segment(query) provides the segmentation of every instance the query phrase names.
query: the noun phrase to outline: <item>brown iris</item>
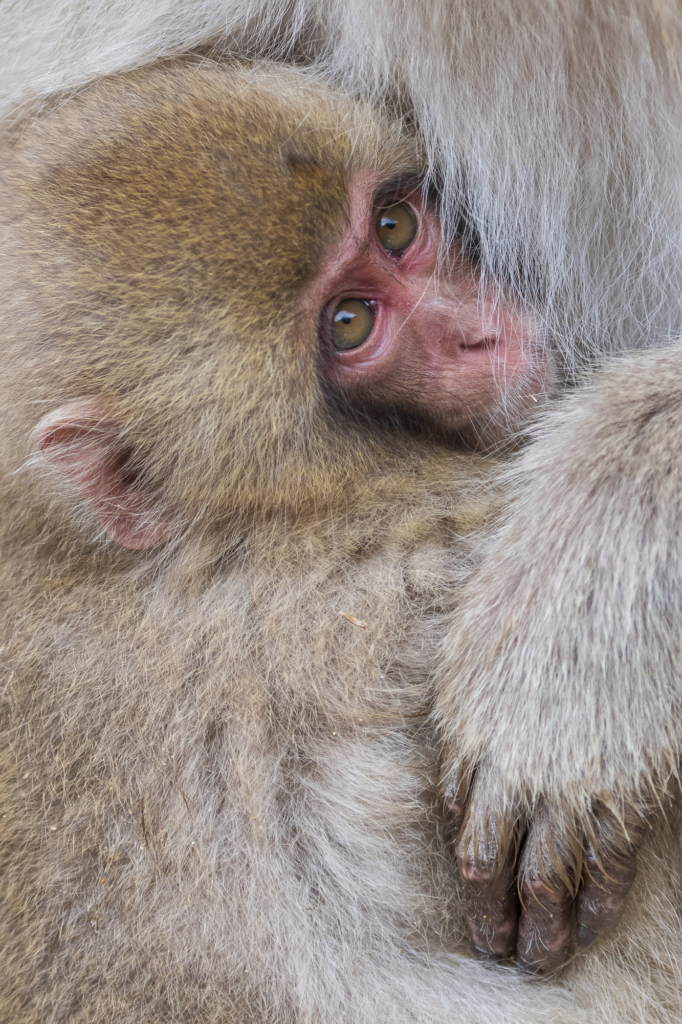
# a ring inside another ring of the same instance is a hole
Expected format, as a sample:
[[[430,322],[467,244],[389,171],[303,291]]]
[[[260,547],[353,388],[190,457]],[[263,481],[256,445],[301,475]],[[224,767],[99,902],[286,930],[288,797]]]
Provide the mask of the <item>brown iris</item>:
[[[341,301],[335,309],[332,317],[331,334],[332,342],[336,348],[343,350],[354,349],[364,343],[371,333],[374,323],[374,311],[368,302],[355,298],[348,298]]]
[[[376,233],[381,244],[388,252],[401,252],[408,248],[413,241],[417,231],[417,224],[415,216],[409,206],[404,203],[397,203],[382,209],[379,213],[376,220]]]

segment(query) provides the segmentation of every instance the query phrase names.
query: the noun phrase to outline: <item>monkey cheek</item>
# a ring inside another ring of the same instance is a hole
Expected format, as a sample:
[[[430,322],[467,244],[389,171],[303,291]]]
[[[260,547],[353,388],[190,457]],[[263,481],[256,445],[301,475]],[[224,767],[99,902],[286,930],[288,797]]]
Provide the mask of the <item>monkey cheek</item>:
[[[437,420],[444,430],[461,432],[475,439],[477,444],[496,443],[525,422],[539,410],[550,392],[554,374],[551,362],[541,354],[530,352],[522,355],[511,365],[504,361],[504,353],[473,359],[466,357],[430,375],[429,398],[431,420]]]

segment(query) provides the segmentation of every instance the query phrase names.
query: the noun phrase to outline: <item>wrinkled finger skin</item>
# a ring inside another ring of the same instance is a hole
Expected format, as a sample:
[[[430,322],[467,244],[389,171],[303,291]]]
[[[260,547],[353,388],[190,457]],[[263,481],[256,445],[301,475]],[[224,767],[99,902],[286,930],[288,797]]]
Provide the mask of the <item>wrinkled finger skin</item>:
[[[517,962],[521,968],[533,973],[549,974],[558,971],[566,961],[572,929],[572,893],[560,882],[534,878],[523,883],[521,890],[522,911],[519,924],[517,948]]]
[[[511,958],[515,952],[519,914],[519,902],[516,878],[516,846],[511,843],[501,864],[498,855],[497,838],[494,824],[485,822],[478,838],[473,821],[464,819],[458,855],[461,875],[464,882],[465,913],[473,951],[478,958],[498,961]]]
[[[591,848],[586,854],[582,885],[577,898],[577,921],[576,940],[579,947],[586,948],[600,936],[609,932],[618,924],[622,915],[626,898],[636,876],[637,853],[634,848],[616,860],[599,860]]]
[[[551,974],[561,969],[567,958],[573,930],[573,902],[579,886],[583,856],[580,833],[574,828],[561,827],[546,806],[542,805],[537,809],[518,866],[518,873],[522,907],[517,946],[517,961],[521,968],[534,973]]]
[[[478,870],[472,865],[463,865],[461,870],[465,885],[466,919],[474,954],[481,959],[504,960],[511,958],[515,952],[519,915],[519,902],[514,861],[512,853],[506,863],[495,873]]]
[[[584,949],[600,936],[612,931],[622,918],[626,899],[637,874],[637,852],[643,841],[646,829],[646,817],[631,807],[625,807],[622,817],[616,817],[608,808],[601,806],[597,815],[594,841],[586,846],[583,870],[583,883],[577,899],[578,926],[576,937],[579,946]]]
[[[494,826],[478,827],[485,835],[482,852],[476,848],[473,838],[474,831],[462,800],[447,804],[453,827],[459,837],[458,860],[465,891],[466,919],[474,955],[497,962],[515,957],[520,968],[531,973],[547,976],[557,973],[567,961],[574,933],[578,948],[586,948],[600,937],[608,934],[620,922],[627,896],[636,876],[637,850],[642,840],[644,828],[642,821],[630,815],[626,836],[612,813],[602,808],[595,818],[593,834],[598,838],[584,850],[579,888],[565,884],[574,869],[567,854],[559,854],[562,843],[555,837],[554,850],[563,863],[564,871],[542,870],[534,858],[532,870],[528,865],[528,849],[547,845],[547,816],[533,823],[526,837],[526,864],[521,872],[522,855],[517,855],[518,846],[512,843],[503,862],[498,862]]]
[[[627,804],[618,817],[604,804],[598,804],[592,840],[585,845],[581,886],[576,899],[577,926],[576,941],[579,948],[586,948],[599,937],[613,930],[622,916],[627,896],[636,876],[638,851],[647,828],[647,816]]]

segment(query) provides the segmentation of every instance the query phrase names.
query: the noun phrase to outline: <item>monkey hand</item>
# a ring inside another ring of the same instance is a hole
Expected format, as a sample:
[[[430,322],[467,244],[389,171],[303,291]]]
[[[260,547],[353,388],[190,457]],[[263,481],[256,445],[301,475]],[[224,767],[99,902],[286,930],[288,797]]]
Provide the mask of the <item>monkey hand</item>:
[[[568,957],[573,937],[578,948],[584,948],[611,931],[620,920],[627,894],[635,878],[637,851],[646,828],[646,817],[627,803],[616,809],[596,800],[588,817],[589,831],[564,808],[551,810],[541,801],[532,815],[515,815],[500,799],[499,790],[490,777],[475,775],[464,798],[445,801],[457,833],[457,857],[464,885],[466,920],[474,952],[482,959],[503,960],[515,956],[520,967],[534,973],[550,975],[560,970]]]
[[[649,810],[659,803],[682,750],[682,387],[682,344],[664,350],[622,357],[552,411],[505,478],[511,496],[506,516],[485,544],[480,565],[468,583],[445,647],[438,685],[438,716],[444,748],[445,799],[461,829],[458,850],[470,897],[469,918],[474,945],[485,952],[506,957],[516,948],[520,961],[549,972],[566,957],[574,903],[577,908],[577,942],[583,945],[615,924],[635,872],[635,854]],[[522,903],[517,905],[517,875]]]

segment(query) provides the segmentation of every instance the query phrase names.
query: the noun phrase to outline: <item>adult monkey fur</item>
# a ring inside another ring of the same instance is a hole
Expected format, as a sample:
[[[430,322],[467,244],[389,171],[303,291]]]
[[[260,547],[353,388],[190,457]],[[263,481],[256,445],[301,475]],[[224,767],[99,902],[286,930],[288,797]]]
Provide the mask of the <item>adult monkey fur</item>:
[[[597,354],[664,342],[680,334],[680,139],[679,6],[663,2],[431,4],[211,3],[142,6],[5,3],[2,10],[5,58],[0,87],[9,121],[53,96],[76,89],[99,75],[191,49],[259,53],[316,61],[330,78],[381,102],[397,103],[414,117],[424,137],[443,195],[443,213],[453,233],[462,222],[470,228],[485,271],[535,309],[569,379]],[[455,695],[467,686],[472,698],[465,705],[444,699],[445,736],[455,738],[448,784],[453,806],[459,796],[458,779],[478,763],[487,769],[479,773],[471,822],[485,818],[489,808],[506,831],[518,812],[554,819],[560,846],[572,847],[571,832],[589,826],[594,797],[638,801],[674,764],[679,749],[676,664],[666,653],[678,649],[670,612],[677,587],[675,503],[656,512],[661,483],[627,460],[636,436],[648,466],[663,465],[670,482],[671,450],[628,426],[607,382],[605,397],[566,407],[520,464],[517,515],[502,538],[508,571],[495,573],[496,550],[460,614],[481,628],[480,609],[497,609],[484,643],[462,648],[464,634],[456,623],[450,669]],[[581,415],[609,442],[594,452],[588,492],[572,486],[583,470],[583,448],[573,442]],[[651,410],[670,405],[673,394],[658,395],[655,384],[661,364],[655,356],[614,370],[649,382]],[[605,543],[612,534],[611,464],[622,467],[622,543]],[[510,743],[520,726],[535,738],[533,759]],[[588,558],[584,508],[599,556]],[[526,591],[520,595],[517,564],[529,566]],[[641,485],[649,504],[635,501]],[[496,708],[502,680],[506,700]]]
[[[471,538],[495,499],[489,462],[352,415],[325,402],[317,362],[318,307],[299,300],[347,212],[347,179],[370,172],[379,182],[415,172],[414,147],[388,124],[331,97],[301,72],[181,67],[109,81],[22,134],[5,165],[3,336],[3,697],[10,716],[3,754],[3,983],[0,1019],[15,1022],[120,1020],[287,1021],[339,1019],[413,1021],[671,1021],[679,1018],[677,901],[682,867],[674,822],[658,824],[624,932],[570,965],[565,986],[532,986],[511,972],[494,973],[463,955],[462,896],[444,848],[433,739],[425,714],[428,669],[471,551]],[[26,460],[36,420],[36,442],[56,471]],[[125,547],[102,544],[92,518]]]

